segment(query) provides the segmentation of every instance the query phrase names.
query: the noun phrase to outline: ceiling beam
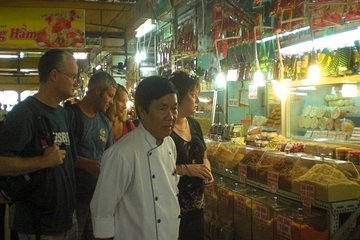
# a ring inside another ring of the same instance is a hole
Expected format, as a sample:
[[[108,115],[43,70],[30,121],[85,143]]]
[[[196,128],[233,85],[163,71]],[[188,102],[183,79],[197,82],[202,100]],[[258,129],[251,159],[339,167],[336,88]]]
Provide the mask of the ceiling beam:
[[[3,7],[27,7],[32,8],[36,5],[36,8],[63,8],[76,9],[95,10],[118,11],[126,12],[126,11],[130,12],[133,8],[133,4],[116,3],[94,2],[68,2],[60,1],[62,2],[51,1],[53,2],[45,1],[8,1],[0,0],[0,5]]]

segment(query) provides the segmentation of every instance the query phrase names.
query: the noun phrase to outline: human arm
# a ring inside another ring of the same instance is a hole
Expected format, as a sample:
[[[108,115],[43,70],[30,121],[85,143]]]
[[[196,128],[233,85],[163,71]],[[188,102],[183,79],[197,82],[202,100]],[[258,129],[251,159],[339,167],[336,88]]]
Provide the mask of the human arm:
[[[100,164],[98,161],[84,157],[80,156],[79,155],[76,162],[75,160],[75,168],[82,169],[88,172],[94,176],[99,176],[100,170]]]
[[[130,165],[121,156],[126,153],[122,150],[113,148],[109,148],[104,154],[101,161],[102,163],[101,170],[93,196],[90,205],[94,236],[100,239],[110,239],[114,237],[116,227],[115,224],[115,212],[122,198],[131,182],[133,172]]]
[[[43,155],[34,157],[12,157],[0,156],[0,166],[1,164],[0,173],[1,176],[13,176],[20,175],[36,171],[45,168],[55,167],[62,164],[65,158],[66,152],[65,150],[61,150],[57,145],[52,145],[54,146],[49,147],[44,151]]]

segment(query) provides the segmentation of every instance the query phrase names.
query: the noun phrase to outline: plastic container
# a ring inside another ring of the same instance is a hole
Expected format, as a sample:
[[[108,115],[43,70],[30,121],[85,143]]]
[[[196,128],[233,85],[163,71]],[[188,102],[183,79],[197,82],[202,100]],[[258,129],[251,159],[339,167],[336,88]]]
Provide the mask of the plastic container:
[[[273,195],[269,195],[263,198],[255,199],[252,202],[252,240],[274,240],[274,223],[275,217],[277,212],[291,207],[291,205],[279,199]]]
[[[281,210],[276,213],[275,224],[275,240],[282,240],[286,239],[297,240],[308,240],[312,239],[321,240],[329,240],[329,230],[328,226],[329,218],[326,212],[315,209],[304,209],[300,208],[296,209],[291,209]]]
[[[245,189],[247,190],[234,191],[234,240],[252,240],[252,201],[261,198],[265,197],[264,193],[251,188]]]

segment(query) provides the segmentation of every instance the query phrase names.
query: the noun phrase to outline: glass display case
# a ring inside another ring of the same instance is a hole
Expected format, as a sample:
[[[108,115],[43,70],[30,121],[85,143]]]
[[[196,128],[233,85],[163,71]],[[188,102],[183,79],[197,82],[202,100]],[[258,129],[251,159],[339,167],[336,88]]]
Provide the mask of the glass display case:
[[[287,106],[288,114],[288,125],[286,131],[288,136],[294,138],[303,138],[311,140],[320,141],[342,143],[360,143],[360,98],[358,91],[360,84],[360,75],[354,75],[349,77],[327,78],[322,78],[319,83],[314,84],[306,83],[299,81],[289,84],[289,105]]]

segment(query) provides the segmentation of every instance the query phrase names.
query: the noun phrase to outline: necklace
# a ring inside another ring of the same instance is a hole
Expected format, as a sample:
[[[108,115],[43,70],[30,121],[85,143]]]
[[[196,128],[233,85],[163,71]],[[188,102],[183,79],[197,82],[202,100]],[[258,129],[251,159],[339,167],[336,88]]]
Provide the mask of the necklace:
[[[174,126],[175,128],[181,132],[183,132],[187,130],[188,126],[188,122],[189,121],[185,120],[186,124],[185,122],[185,127],[184,128],[180,128],[175,125]]]

